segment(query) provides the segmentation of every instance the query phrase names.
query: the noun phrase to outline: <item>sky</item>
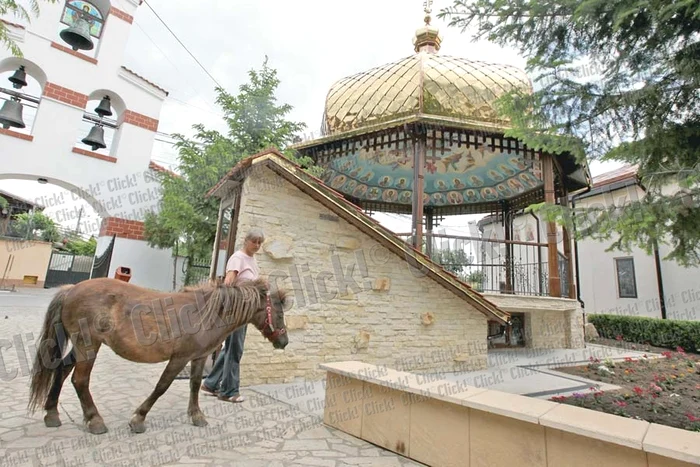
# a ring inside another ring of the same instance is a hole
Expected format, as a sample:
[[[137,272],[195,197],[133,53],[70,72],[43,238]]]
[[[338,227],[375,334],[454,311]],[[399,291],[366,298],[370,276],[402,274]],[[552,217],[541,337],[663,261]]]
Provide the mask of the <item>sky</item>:
[[[416,29],[423,25],[423,0],[356,0],[352,2],[259,0],[148,0],[137,11],[122,62],[125,66],[169,91],[161,112],[158,140],[167,140],[166,136],[173,133],[192,134],[192,125],[200,123],[211,129],[226,130],[215,102],[215,88],[218,84],[234,95],[248,79],[248,70],[260,68],[267,56],[269,66],[277,70],[279,81],[277,101],[294,107],[287,118],[306,123],[306,138],[318,137],[326,95],[333,83],[345,77],[414,54],[412,40]],[[438,11],[453,4],[451,0],[433,1],[433,25],[439,27],[443,40],[440,54],[507,64],[525,68],[525,60],[516,50],[500,47],[485,41],[473,42],[470,32],[447,26],[446,21],[435,18]],[[2,180],[0,188],[30,199],[62,190],[57,187],[29,182]],[[153,160],[165,166],[177,165],[177,154],[167,142],[157,140],[152,155]],[[394,231],[409,231],[411,219],[377,213],[376,218]],[[466,222],[474,217],[459,216],[443,221],[442,226],[450,233],[465,233]],[[99,225],[95,211],[86,205],[82,230]],[[590,164],[593,175],[617,168],[622,164]],[[192,57],[156,16],[153,9],[196,59]],[[126,0],[112,0],[115,7],[125,9]],[[74,221],[64,225],[75,227]]]

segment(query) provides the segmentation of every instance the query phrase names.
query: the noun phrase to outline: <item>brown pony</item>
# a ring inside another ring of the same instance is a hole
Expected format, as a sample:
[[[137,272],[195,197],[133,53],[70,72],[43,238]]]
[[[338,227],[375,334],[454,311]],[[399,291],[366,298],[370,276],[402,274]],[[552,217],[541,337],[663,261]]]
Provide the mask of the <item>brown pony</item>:
[[[236,328],[252,323],[278,350],[289,344],[283,315],[286,293],[281,290],[271,293],[263,279],[232,286],[215,283],[171,293],[158,292],[113,279],[101,278],[62,287],[51,301],[46,314],[35,358],[30,386],[29,410],[33,413],[41,404],[46,412],[44,419],[46,427],[57,427],[61,425],[57,407],[62,385],[73,369],[72,382],[80,401],[88,431],[94,434],[106,433],[107,429],[93,401],[89,388],[90,374],[101,344],[105,344],[124,359],[140,363],[168,362],[154,390],[136,410],[129,423],[132,431],[139,434],[145,431],[145,417],[159,397],[166,392],[176,376],[191,362],[188,415],[195,426],[206,426],[207,422],[199,407],[198,396],[206,357]],[[68,339],[72,344],[71,352],[66,353]]]

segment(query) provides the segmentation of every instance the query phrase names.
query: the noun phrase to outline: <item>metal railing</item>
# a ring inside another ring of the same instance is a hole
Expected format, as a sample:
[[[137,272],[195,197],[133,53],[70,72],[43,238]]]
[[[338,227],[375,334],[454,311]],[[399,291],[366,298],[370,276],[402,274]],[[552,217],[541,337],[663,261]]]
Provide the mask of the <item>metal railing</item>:
[[[549,285],[548,244],[533,242],[511,241],[464,236],[440,234],[424,235],[423,251],[430,256],[432,260],[439,264],[479,291],[521,295],[550,296]],[[558,252],[558,267],[561,284],[561,297],[568,297],[569,292],[568,275],[568,257]],[[403,241],[411,242],[411,234],[397,234]]]

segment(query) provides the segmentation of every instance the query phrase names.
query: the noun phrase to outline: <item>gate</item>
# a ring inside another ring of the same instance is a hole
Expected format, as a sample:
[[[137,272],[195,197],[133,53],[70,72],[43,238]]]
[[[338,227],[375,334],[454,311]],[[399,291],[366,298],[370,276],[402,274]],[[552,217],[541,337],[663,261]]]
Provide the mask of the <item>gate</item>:
[[[66,284],[76,284],[84,280],[89,280],[92,269],[93,261],[93,256],[79,256],[72,253],[68,253],[53,251],[50,260],[45,281],[44,288],[50,288]]]
[[[193,258],[192,256],[188,256],[186,265],[185,278],[185,285],[190,286],[197,285],[208,281],[210,272],[210,262],[208,261]],[[182,267],[185,267],[184,263]]]
[[[94,262],[92,266],[91,278],[103,278],[108,276],[116,235],[113,235],[109,245],[103,253],[99,256],[94,258]]]

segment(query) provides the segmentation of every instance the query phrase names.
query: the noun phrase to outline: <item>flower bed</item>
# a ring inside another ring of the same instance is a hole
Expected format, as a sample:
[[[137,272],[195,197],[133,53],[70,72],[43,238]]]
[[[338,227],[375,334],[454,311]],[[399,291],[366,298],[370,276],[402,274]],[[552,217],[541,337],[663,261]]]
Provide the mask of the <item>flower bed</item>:
[[[678,347],[675,352],[664,351],[661,358],[651,358],[646,355],[638,359],[626,358],[622,361],[600,360],[592,358],[589,364],[584,366],[556,368],[558,371],[621,387],[619,390],[603,392],[593,387],[583,393],[577,393],[569,397],[559,396],[550,399],[554,401],[683,429],[700,432],[700,357],[696,354],[688,354]]]

